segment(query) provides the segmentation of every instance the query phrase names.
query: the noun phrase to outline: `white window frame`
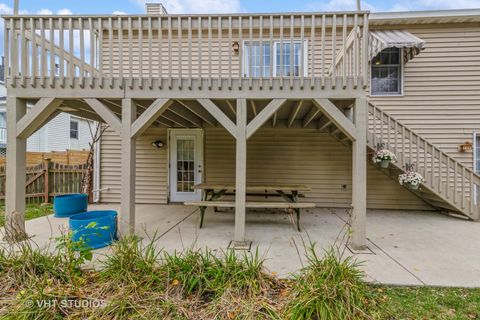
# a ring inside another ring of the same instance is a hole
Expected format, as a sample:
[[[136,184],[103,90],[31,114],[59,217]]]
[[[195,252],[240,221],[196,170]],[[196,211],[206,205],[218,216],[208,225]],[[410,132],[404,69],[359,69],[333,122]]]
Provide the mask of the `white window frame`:
[[[400,47],[400,54],[399,52],[400,57],[399,62],[400,60],[400,75],[401,79],[400,80],[400,88],[401,92],[398,94],[373,94],[372,91],[372,63],[373,57],[370,62],[369,75],[369,93],[371,97],[403,97],[404,95],[404,58],[403,60],[404,54],[404,49]]]
[[[477,170],[480,169],[480,168],[477,168],[477,158],[476,154],[477,142],[477,137],[480,137],[480,132],[478,131],[474,131],[472,135],[473,145],[473,171],[478,174]],[[475,191],[474,204],[477,205],[478,199],[478,187],[475,186]]]
[[[79,119],[78,119],[71,117],[69,123],[69,134],[70,140],[80,140],[80,123]],[[71,126],[72,122],[76,122],[77,124],[77,136],[78,137],[74,138],[71,136],[72,128]]]
[[[280,39],[272,39],[273,47],[270,51],[272,63],[273,72],[272,73],[273,77],[279,77],[277,74],[277,57],[276,52],[277,46],[281,43]],[[247,66],[248,53],[246,47],[246,43],[250,43],[249,39],[243,40],[242,47],[243,52],[242,63],[242,73],[243,77],[249,78],[251,76],[247,76],[249,66]],[[308,63],[309,65],[308,56],[308,40],[304,39],[303,66],[303,76],[306,77],[308,76]],[[270,40],[263,40],[256,39],[252,39],[251,42],[258,42],[261,44],[270,44]],[[290,45],[291,41],[285,39],[282,41],[284,45],[286,44]],[[301,43],[302,39],[294,39],[293,44],[297,43]],[[297,76],[294,76],[294,78],[301,78],[301,74]],[[267,78],[271,75],[267,75],[262,78]],[[287,78],[291,76],[285,76],[282,78]],[[259,77],[251,77],[254,78],[261,78]]]
[[[472,135],[473,145],[473,169],[475,173],[478,173],[477,170],[480,170],[480,168],[477,167],[477,163],[476,148],[480,146],[477,145],[477,137],[480,137],[480,131],[474,131]]]

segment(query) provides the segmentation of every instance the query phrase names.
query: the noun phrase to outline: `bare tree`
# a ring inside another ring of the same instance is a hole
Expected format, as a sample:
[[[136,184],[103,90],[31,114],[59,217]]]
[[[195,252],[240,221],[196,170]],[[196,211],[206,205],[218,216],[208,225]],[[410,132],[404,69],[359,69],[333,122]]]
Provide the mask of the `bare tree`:
[[[82,193],[88,194],[90,195],[92,191],[93,181],[94,160],[94,156],[95,146],[100,140],[103,134],[109,126],[101,123],[96,124],[95,128],[93,128],[89,120],[88,124],[91,137],[91,141],[89,143],[89,152],[87,157],[86,166],[84,173],[82,177],[81,186]]]

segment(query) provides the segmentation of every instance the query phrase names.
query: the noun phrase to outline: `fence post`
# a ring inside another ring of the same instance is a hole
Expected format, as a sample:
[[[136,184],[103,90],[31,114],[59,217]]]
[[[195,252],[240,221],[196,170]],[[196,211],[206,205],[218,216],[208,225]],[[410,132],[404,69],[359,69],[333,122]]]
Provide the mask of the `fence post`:
[[[50,165],[51,159],[47,158],[45,159],[44,160],[44,203],[49,203],[50,193],[50,184],[49,180],[50,174]]]

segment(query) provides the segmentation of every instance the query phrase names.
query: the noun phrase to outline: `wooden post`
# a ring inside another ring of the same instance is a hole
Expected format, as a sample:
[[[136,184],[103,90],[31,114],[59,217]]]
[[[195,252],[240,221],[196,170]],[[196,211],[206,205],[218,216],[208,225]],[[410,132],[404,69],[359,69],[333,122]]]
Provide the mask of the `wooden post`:
[[[26,169],[26,138],[17,137],[17,123],[26,113],[26,102],[15,97],[7,96],[7,158],[6,189],[5,213],[6,217],[5,230],[5,239],[8,241],[15,241],[23,239],[26,235],[25,228],[25,221]]]
[[[353,206],[351,226],[352,230],[351,245],[356,250],[362,250],[366,248],[366,200],[367,194],[366,190],[367,186],[366,176],[367,156],[366,144],[367,126],[367,103],[366,98],[357,98],[355,102],[354,113],[356,135],[356,139],[353,143],[352,162],[352,208]]]
[[[235,200],[236,204],[235,209],[235,222],[234,245],[235,248],[239,248],[245,245],[245,235],[246,191],[246,170],[247,162],[246,164],[247,144],[246,134],[247,120],[247,112],[246,99],[237,99],[237,125],[236,148],[236,185]]]
[[[135,233],[135,192],[136,186],[135,182],[136,178],[136,139],[131,137],[132,125],[136,117],[136,107],[132,99],[122,99],[122,112],[121,137],[122,144],[121,167],[121,201],[120,224],[120,230],[122,235],[133,234]]]
[[[44,167],[44,203],[49,203],[50,191],[50,165],[51,161],[49,158],[45,158],[43,163]]]

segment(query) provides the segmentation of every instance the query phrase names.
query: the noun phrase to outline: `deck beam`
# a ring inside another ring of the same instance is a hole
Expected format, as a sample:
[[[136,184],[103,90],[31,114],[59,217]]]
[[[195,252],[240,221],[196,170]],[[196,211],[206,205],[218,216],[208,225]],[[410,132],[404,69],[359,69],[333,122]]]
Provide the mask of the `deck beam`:
[[[92,99],[84,99],[85,102],[114,130],[120,135],[122,131],[122,123],[115,113],[101,102],[97,99]],[[122,103],[122,117],[123,115],[123,105]],[[130,100],[132,99],[127,99]]]
[[[142,134],[146,130],[155,122],[160,115],[172,105],[173,100],[165,99],[157,99],[133,122],[131,130],[131,138],[136,138]]]
[[[351,243],[352,247],[356,250],[362,250],[366,248],[366,221],[367,177],[367,102],[366,98],[357,98],[355,102],[355,106],[353,111],[355,124],[356,138],[353,142],[352,163],[352,205],[351,228],[352,228]]]
[[[119,223],[121,235],[131,235],[135,234],[135,220],[136,178],[136,138],[132,138],[132,125],[136,119],[136,106],[132,100],[133,99],[122,99],[122,115],[121,130],[120,134],[121,138],[121,194],[121,207]]]
[[[228,118],[220,108],[216,105],[209,99],[198,99],[198,102],[229,132],[233,137],[237,137],[238,114],[238,104],[237,107],[237,125]]]
[[[42,98],[34,105],[32,109],[28,112],[20,119],[16,125],[16,133],[18,137],[26,139],[36,131],[44,124],[63,102],[61,99],[47,98]]]
[[[26,191],[25,187],[26,181],[26,138],[22,137],[18,137],[17,130],[17,123],[26,113],[26,102],[15,97],[7,96],[7,150],[6,181],[8,181],[6,188],[6,200],[5,213],[6,217],[5,228],[5,240],[12,242],[22,240],[26,237],[25,224],[25,195]]]
[[[313,104],[333,123],[347,136],[352,140],[352,141],[356,139],[356,130],[354,125],[351,120],[346,117],[329,99],[313,99]]]
[[[234,243],[234,247],[245,247],[245,227],[246,205],[246,180],[247,158],[247,104],[246,99],[237,99],[237,125],[236,148],[236,173],[235,184],[236,188],[235,197],[235,222]]]
[[[273,99],[263,110],[248,123],[246,130],[247,130],[246,135],[246,139],[248,139],[269,119],[274,114],[275,114],[286,101],[286,99]]]

